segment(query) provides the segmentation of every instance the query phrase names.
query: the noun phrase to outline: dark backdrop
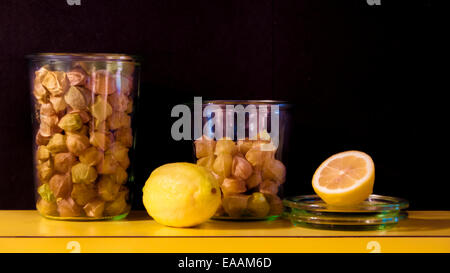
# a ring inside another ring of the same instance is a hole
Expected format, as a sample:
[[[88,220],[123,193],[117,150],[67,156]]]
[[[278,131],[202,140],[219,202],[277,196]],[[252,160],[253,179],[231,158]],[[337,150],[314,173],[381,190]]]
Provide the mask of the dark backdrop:
[[[167,162],[192,160],[191,143],[170,140],[170,111],[173,105],[201,96],[205,99],[273,99],[288,100],[295,105],[293,131],[289,160],[286,194],[312,193],[311,178],[316,167],[330,155],[344,150],[357,149],[370,153],[376,164],[375,192],[408,198],[413,209],[450,209],[445,188],[448,183],[448,160],[444,160],[447,143],[448,107],[442,97],[443,89],[437,82],[443,78],[442,65],[444,27],[440,22],[435,1],[381,1],[381,6],[369,6],[366,0],[337,1],[317,0],[192,1],[82,0],[80,7],[69,7],[65,1],[0,0],[0,209],[34,209],[34,192],[32,178],[31,131],[27,66],[24,55],[37,52],[113,52],[138,54],[143,57],[138,146],[136,169],[137,182],[135,208],[141,208],[140,190],[151,171],[156,167]]]

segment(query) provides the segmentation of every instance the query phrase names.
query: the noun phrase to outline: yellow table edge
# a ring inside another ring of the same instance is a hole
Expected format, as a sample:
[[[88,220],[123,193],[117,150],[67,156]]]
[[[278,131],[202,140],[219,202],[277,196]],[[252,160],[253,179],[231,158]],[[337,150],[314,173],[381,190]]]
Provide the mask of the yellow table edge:
[[[406,237],[398,238],[278,238],[209,238],[182,238],[178,237],[166,238],[0,238],[0,252],[5,253],[123,253],[450,253],[450,238],[410,238]]]
[[[419,219],[419,224],[412,222],[406,224],[406,228],[411,225],[419,230],[400,229],[384,232],[353,232],[347,233],[296,228],[285,223],[249,223],[211,222],[198,229],[180,229],[163,227],[149,218],[133,222],[134,218],[123,221],[99,222],[68,222],[48,220],[38,216],[35,211],[0,211],[0,253],[112,253],[253,253],[393,253],[450,253],[450,212],[426,212],[413,214]],[[258,230],[257,225],[266,225],[274,229]],[[424,225],[436,226],[435,230],[427,230]],[[246,226],[247,230],[238,230],[242,226]],[[87,230],[80,230],[93,227],[91,231]],[[130,229],[122,231],[116,229]]]

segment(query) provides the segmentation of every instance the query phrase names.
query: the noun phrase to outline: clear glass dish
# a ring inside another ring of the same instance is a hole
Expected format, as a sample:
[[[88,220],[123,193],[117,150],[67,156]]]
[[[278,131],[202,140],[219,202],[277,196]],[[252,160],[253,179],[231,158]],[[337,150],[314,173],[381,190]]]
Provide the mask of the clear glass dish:
[[[393,227],[401,220],[406,218],[408,214],[404,211],[409,205],[407,200],[399,198],[372,194],[367,200],[358,205],[350,207],[340,207],[328,205],[321,200],[317,195],[305,195],[287,198],[282,201],[285,208],[284,217],[289,219],[294,225],[313,228],[339,230],[380,230]]]

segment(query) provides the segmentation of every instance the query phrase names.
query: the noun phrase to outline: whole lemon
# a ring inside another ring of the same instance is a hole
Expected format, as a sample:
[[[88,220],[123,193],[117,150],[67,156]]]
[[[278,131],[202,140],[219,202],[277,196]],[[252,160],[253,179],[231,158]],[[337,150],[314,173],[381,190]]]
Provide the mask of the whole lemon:
[[[159,167],[152,172],[143,189],[143,202],[147,211],[158,223],[175,227],[189,227],[201,224],[213,216],[221,203],[221,194],[218,182],[209,170],[201,166],[189,163],[171,163]]]

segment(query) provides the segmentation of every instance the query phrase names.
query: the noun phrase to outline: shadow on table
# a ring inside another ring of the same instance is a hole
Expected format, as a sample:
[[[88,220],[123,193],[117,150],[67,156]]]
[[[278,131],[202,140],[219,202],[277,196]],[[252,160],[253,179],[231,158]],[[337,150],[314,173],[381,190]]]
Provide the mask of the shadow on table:
[[[285,228],[293,226],[288,220],[280,219],[275,220],[268,221],[260,220],[243,221],[241,220],[210,220],[194,228],[199,229],[225,229],[223,230],[232,229],[264,229]],[[131,211],[128,217],[120,221],[147,221],[152,219],[146,211]]]
[[[123,221],[145,221],[152,220],[152,219],[148,214],[146,211],[140,210],[138,211],[131,211],[128,216],[124,219],[120,220]]]
[[[280,229],[292,227],[290,221],[280,218],[279,219],[268,221],[261,220],[255,221],[257,220],[251,221],[244,221],[222,220],[211,220],[203,224],[205,228],[209,228],[227,230],[240,229],[238,230],[253,229]]]

